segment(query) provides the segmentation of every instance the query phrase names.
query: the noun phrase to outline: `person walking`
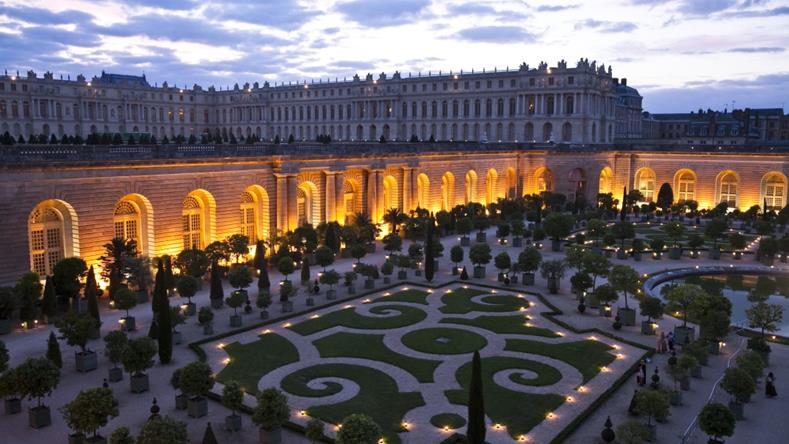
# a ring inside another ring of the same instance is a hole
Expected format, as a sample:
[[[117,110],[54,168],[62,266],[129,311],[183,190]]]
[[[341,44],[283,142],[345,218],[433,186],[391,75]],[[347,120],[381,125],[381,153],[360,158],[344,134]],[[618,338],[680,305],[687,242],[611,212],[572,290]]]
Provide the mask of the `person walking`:
[[[668,349],[672,351],[674,350],[674,336],[673,332],[669,332],[667,336]]]
[[[765,381],[765,393],[768,398],[772,398],[777,396],[777,392],[775,386],[775,377],[773,372],[769,372]]]
[[[667,344],[666,337],[664,332],[660,332],[660,336],[657,340],[656,352],[661,354],[666,353],[667,349]]]

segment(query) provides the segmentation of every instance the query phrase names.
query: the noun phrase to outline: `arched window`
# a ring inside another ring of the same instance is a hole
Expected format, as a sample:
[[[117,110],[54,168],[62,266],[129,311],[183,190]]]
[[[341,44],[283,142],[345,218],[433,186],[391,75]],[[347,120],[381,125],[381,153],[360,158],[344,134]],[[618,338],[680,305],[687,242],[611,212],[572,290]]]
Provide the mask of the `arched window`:
[[[565,142],[570,142],[572,139],[572,126],[569,122],[565,122],[562,127],[562,141]]]
[[[311,181],[305,181],[298,186],[297,191],[297,205],[298,225],[300,226],[306,223],[315,225],[320,222],[320,216],[318,210],[318,203],[317,188]]]
[[[383,198],[384,210],[395,208],[399,209],[400,207],[398,200],[398,188],[396,179],[393,176],[389,175],[384,178],[383,183]]]
[[[777,211],[782,209],[786,205],[787,179],[782,173],[772,172],[765,175],[762,180],[761,192],[762,196],[762,201],[766,208],[766,210],[773,210]]]
[[[686,169],[678,171],[675,176],[675,181],[677,193],[677,201],[680,203],[691,200],[695,200],[695,193],[696,175],[691,171]]]
[[[441,207],[442,210],[449,211],[454,205],[454,177],[451,172],[446,172],[442,177],[441,190],[441,194],[442,198]]]
[[[477,175],[474,170],[470,170],[466,173],[465,180],[465,203],[476,202]]]
[[[525,124],[524,133],[524,137],[525,141],[533,141],[534,139],[534,125],[530,122]]]
[[[552,125],[549,121],[543,125],[543,135],[542,140],[546,142],[551,140],[552,138]]]
[[[600,171],[599,182],[598,193],[602,194],[611,193],[613,192],[614,180],[613,173],[610,167],[605,167]]]
[[[139,238],[141,222],[140,221],[140,212],[135,203],[125,200],[118,203],[115,208],[113,220],[114,224],[114,237],[123,239],[134,240],[140,245],[140,238]]]
[[[201,249],[204,247],[202,239],[202,226],[203,220],[202,216],[203,210],[201,202],[195,196],[189,196],[183,200],[182,219],[183,249],[197,248]]]
[[[496,170],[491,168],[487,171],[486,176],[486,203],[489,204],[495,202],[497,197],[497,187],[498,175]]]
[[[429,207],[429,189],[430,185],[428,175],[422,173],[417,176],[417,205],[419,208],[428,209]]]
[[[354,214],[361,211],[361,197],[358,192],[358,187],[354,181],[346,180],[343,185],[343,199],[345,211],[345,224],[349,223]]]
[[[641,168],[636,172],[635,179],[634,188],[640,191],[643,196],[645,202],[652,202],[655,198],[655,191],[656,177],[654,171],[649,168]]]
[[[29,220],[30,251],[31,269],[41,276],[47,276],[52,274],[55,264],[65,257],[64,244],[64,234],[65,230],[63,216],[58,209],[41,205],[31,212]]]
[[[738,180],[736,175],[730,171],[726,171],[721,175],[719,182],[718,191],[719,193],[717,203],[721,203],[726,202],[729,207],[735,208],[737,205],[737,196]]]
[[[249,192],[244,192],[241,197],[240,212],[240,234],[247,236],[252,244],[257,242],[256,203],[253,195]]]
[[[506,178],[507,194],[509,198],[515,198],[517,191],[517,175],[515,169],[509,166],[506,171]]]
[[[538,169],[535,176],[536,182],[537,194],[550,191],[554,190],[553,189],[553,176],[551,171],[547,168],[543,167],[543,168]]]

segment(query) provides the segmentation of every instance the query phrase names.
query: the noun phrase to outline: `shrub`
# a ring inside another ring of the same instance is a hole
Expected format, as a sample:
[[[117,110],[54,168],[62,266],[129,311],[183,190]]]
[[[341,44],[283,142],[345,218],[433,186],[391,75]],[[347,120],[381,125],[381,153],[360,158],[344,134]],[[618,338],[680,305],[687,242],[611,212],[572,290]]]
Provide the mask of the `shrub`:
[[[137,444],[158,444],[162,443],[175,444],[188,444],[188,438],[187,429],[185,423],[170,418],[166,416],[154,416],[145,423],[137,440]]]
[[[257,404],[254,409],[252,415],[252,421],[257,425],[267,430],[269,430],[281,427],[288,419],[290,415],[290,410],[287,401],[286,395],[281,391],[274,388],[270,388],[259,392],[256,396]]]
[[[307,422],[305,429],[305,434],[306,438],[313,442],[319,441],[323,439],[324,435],[324,423],[316,418],[312,418]]]
[[[198,361],[189,364],[183,367],[179,379],[179,388],[183,393],[193,397],[199,397],[204,396],[210,391],[214,384],[214,379],[212,369],[204,362]]]
[[[635,396],[635,409],[639,414],[648,416],[648,424],[651,425],[652,419],[663,420],[669,416],[669,397],[666,392],[659,390],[639,390]]]
[[[17,393],[24,397],[30,399],[37,398],[38,407],[42,405],[41,399],[50,395],[59,384],[60,376],[60,370],[48,359],[44,357],[40,358],[30,358],[26,360],[13,370],[17,386]]]
[[[56,324],[63,338],[66,339],[68,345],[73,346],[78,346],[85,353],[87,342],[96,328],[96,324],[94,319],[90,315],[73,312],[69,312],[60,320]]]
[[[239,409],[240,410],[243,405],[244,392],[239,382],[233,380],[225,382],[223,389],[221,401],[224,406],[232,411],[234,416]]]
[[[123,353],[128,344],[128,337],[125,331],[118,330],[113,330],[104,337],[105,345],[105,354],[113,365],[117,368],[117,364],[121,361]]]
[[[109,444],[134,444],[135,440],[130,431],[127,427],[119,427],[113,431],[109,438]]]
[[[86,434],[91,433],[96,436],[99,428],[106,426],[110,418],[117,417],[119,413],[116,400],[111,389],[103,387],[83,390],[79,392],[75,399],[65,405],[61,410],[65,421],[71,430],[77,432]]]
[[[643,424],[636,420],[630,420],[618,425],[616,432],[616,438],[620,444],[641,444],[647,440],[649,436],[649,432]]]
[[[213,310],[208,306],[204,306],[199,309],[198,314],[198,322],[201,326],[209,323],[213,321],[214,315]]]
[[[740,353],[736,358],[736,363],[738,367],[748,373],[755,382],[762,376],[764,370],[765,364],[758,352],[752,350],[748,350]]]
[[[727,406],[719,403],[711,403],[704,406],[699,415],[699,428],[713,439],[719,439],[723,437],[732,436],[735,430],[736,422],[734,415]]]
[[[756,392],[756,384],[752,377],[744,370],[736,367],[730,367],[725,370],[724,376],[721,385],[722,388],[739,402],[743,402]]]
[[[381,429],[375,421],[367,415],[361,414],[353,414],[342,420],[342,426],[337,434],[336,444],[377,444],[382,434]]]
[[[129,341],[128,345],[124,350],[122,354],[121,361],[126,371],[135,375],[142,374],[146,370],[152,367],[153,363],[152,359],[157,352],[157,347],[155,342],[151,339],[147,337],[141,337]]]

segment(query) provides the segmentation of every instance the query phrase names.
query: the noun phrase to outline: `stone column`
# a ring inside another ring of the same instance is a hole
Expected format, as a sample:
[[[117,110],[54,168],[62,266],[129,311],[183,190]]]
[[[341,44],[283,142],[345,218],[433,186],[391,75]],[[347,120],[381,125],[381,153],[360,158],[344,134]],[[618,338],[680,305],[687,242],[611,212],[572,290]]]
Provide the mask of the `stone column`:
[[[293,230],[298,227],[298,216],[297,193],[296,174],[289,174],[287,177],[286,192],[287,204],[287,227],[286,231]],[[308,208],[305,207],[305,212],[310,212],[312,205]],[[318,199],[320,196],[312,196],[313,199]]]
[[[280,234],[287,231],[288,223],[287,185],[287,175],[275,173],[276,183],[276,193],[275,200],[276,208],[275,227],[271,232]]]
[[[336,178],[337,172],[326,171],[324,172],[325,188],[325,219],[327,223],[337,220],[336,201],[336,191],[335,193]]]
[[[401,208],[404,213],[407,213],[411,208],[412,184],[411,180],[413,169],[410,167],[403,167],[403,171],[401,183],[402,189],[402,194],[401,192],[402,199]]]

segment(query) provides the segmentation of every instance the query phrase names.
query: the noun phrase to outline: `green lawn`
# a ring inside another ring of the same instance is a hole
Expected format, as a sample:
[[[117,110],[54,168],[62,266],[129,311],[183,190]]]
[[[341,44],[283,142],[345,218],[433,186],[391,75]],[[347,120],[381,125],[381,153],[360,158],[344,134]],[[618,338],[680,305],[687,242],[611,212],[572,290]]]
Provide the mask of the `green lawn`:
[[[258,340],[245,344],[234,342],[227,345],[222,349],[229,355],[230,363],[218,373],[217,380],[222,383],[232,380],[238,381],[248,393],[253,394],[257,393],[257,386],[260,379],[268,373],[282,366],[299,361],[299,354],[295,346],[285,338],[273,333],[261,335]]]
[[[410,357],[394,352],[383,343],[383,335],[372,335],[341,332],[313,341],[322,358],[339,357],[348,357],[368,359],[391,364],[398,367],[411,374],[421,383],[433,383],[433,376],[436,368],[441,362]]]
[[[441,428],[448,427],[453,430],[458,429],[466,425],[466,419],[458,414],[450,413],[444,413],[435,415],[430,418],[430,423],[437,428]]]
[[[469,353],[482,349],[487,345],[487,340],[482,336],[475,333],[463,330],[450,328],[426,328],[407,333],[402,338],[403,344],[412,349],[420,352],[441,355],[449,355]]]
[[[285,377],[282,382],[282,388],[287,392],[297,396],[308,397],[320,397],[335,394],[342,390],[339,384],[327,384],[327,389],[315,390],[308,387],[306,383],[317,378],[330,377],[338,377],[355,381],[361,388],[357,396],[343,402],[328,405],[312,406],[307,409],[307,414],[333,424],[340,424],[345,417],[355,413],[364,413],[372,418],[382,429],[387,443],[400,443],[397,433],[401,431],[401,426],[405,413],[425,404],[421,394],[417,392],[400,393],[395,382],[389,375],[372,368],[346,364],[322,364],[299,370]]]
[[[502,312],[517,311],[522,307],[527,306],[527,301],[514,295],[497,295],[487,291],[474,289],[458,288],[442,295],[442,301],[445,305],[439,309],[441,312],[447,314],[465,314],[473,311],[486,312]],[[486,304],[480,304],[472,301],[471,298],[486,294],[491,294],[481,299]]]
[[[557,333],[545,328],[531,327],[525,325],[524,315],[516,315],[514,316],[480,316],[472,319],[458,318],[444,318],[439,321],[443,324],[457,324],[473,326],[485,329],[498,334],[518,334],[547,337],[560,337]]]
[[[615,359],[614,355],[607,352],[613,348],[606,344],[593,340],[586,340],[562,343],[549,343],[520,339],[508,339],[504,350],[542,355],[563,361],[578,369],[583,376],[584,384],[590,380],[598,373],[600,368],[609,364]]]
[[[425,319],[427,315],[424,311],[411,307],[399,305],[375,305],[369,311],[374,314],[385,314],[391,311],[399,312],[397,316],[375,317],[364,316],[356,312],[354,308],[349,308],[329,313],[319,318],[306,320],[287,328],[305,336],[336,326],[343,326],[348,328],[382,330],[397,328],[417,323]]]
[[[547,413],[556,410],[565,400],[564,396],[557,394],[535,394],[515,392],[499,386],[493,382],[493,375],[500,371],[510,369],[523,369],[538,373],[537,377],[530,380],[518,377],[509,379],[520,384],[535,385],[548,385],[559,381],[561,375],[557,370],[550,366],[529,360],[505,357],[491,357],[481,359],[483,387],[486,414],[495,423],[506,425],[509,433],[515,440],[519,435],[528,433],[533,427],[544,421]],[[471,361],[458,369],[456,376],[463,389],[458,390],[450,390],[445,392],[450,402],[454,404],[468,405],[468,389],[471,373]]]
[[[382,296],[372,301],[375,303],[400,302],[415,303],[417,304],[428,305],[427,298],[429,294],[428,292],[413,289],[409,289],[393,293],[389,296]]]

